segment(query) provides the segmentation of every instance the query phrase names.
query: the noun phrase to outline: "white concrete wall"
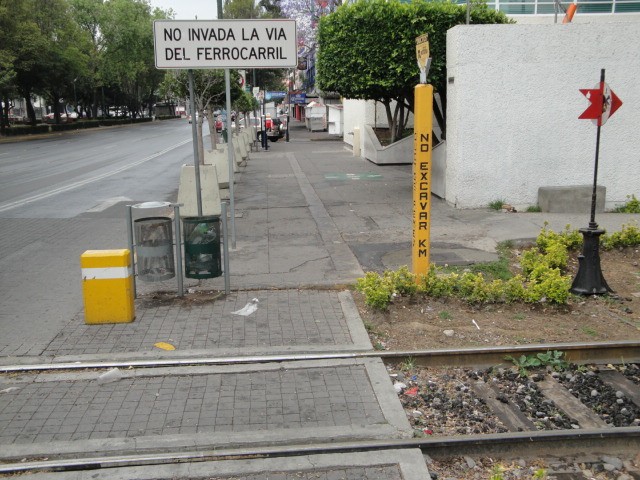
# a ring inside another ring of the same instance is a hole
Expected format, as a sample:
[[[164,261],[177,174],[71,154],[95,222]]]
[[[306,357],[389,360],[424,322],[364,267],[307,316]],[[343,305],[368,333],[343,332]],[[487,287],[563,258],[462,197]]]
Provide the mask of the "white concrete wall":
[[[577,119],[589,103],[578,89],[594,87],[600,78],[600,68],[606,68],[606,81],[624,104],[602,128],[598,182],[607,188],[607,209],[626,200],[626,195],[640,193],[640,90],[640,22],[555,25],[475,25],[454,27],[447,34],[447,74],[448,78],[446,200],[460,208],[484,207],[491,201],[503,199],[517,208],[537,204],[537,191],[540,186],[592,184],[596,136],[596,127],[591,121]]]
[[[344,111],[344,133],[343,138],[346,144],[353,145],[353,127],[359,127],[362,133],[365,125],[387,126],[386,113],[382,104],[375,105],[375,102],[371,101],[343,99]],[[361,134],[361,149],[364,148],[363,138]]]
[[[344,112],[343,137],[344,142],[353,146],[353,127],[359,127],[361,133],[364,131],[364,126],[367,125],[384,128],[388,126],[387,118],[384,105],[373,101],[343,99]],[[413,114],[409,112],[410,116],[407,124],[408,128],[413,126]],[[361,135],[361,151],[364,151],[364,136]],[[392,105],[392,112],[395,105],[395,101]]]

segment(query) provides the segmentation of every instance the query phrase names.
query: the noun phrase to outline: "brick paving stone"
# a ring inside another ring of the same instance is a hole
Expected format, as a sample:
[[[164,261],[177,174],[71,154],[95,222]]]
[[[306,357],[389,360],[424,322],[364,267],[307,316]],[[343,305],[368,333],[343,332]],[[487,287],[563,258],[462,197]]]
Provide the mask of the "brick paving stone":
[[[35,382],[21,385],[20,389],[3,395],[0,404],[0,444],[41,442],[64,438],[76,440],[91,438],[113,438],[119,436],[162,435],[181,433],[258,431],[274,428],[305,429],[312,427],[328,427],[373,425],[386,423],[370,382],[364,365],[355,364],[283,370],[261,370],[252,372],[127,378],[111,384],[99,385],[93,380]],[[60,402],[73,397],[74,404]]]
[[[86,325],[80,315],[70,322],[44,350],[43,355],[67,355],[136,352],[154,350],[154,344],[161,341],[171,343],[179,350],[229,348],[263,348],[312,345],[321,346],[352,345],[353,341],[338,296],[338,292],[332,291],[297,290],[260,290],[254,291],[233,292],[228,296],[210,303],[189,303],[179,299],[171,299],[168,305],[154,307],[152,298],[138,299],[136,307],[136,318],[133,323],[123,324]],[[258,311],[246,317],[230,313],[240,309],[254,297],[260,300]]]

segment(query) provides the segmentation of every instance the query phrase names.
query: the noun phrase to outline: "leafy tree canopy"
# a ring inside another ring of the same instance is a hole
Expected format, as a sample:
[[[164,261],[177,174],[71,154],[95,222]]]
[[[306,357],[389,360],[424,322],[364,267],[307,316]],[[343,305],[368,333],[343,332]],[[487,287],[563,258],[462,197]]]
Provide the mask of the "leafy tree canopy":
[[[425,33],[429,35],[432,62],[427,81],[433,85],[444,105],[446,101],[446,33],[450,28],[466,22],[466,6],[445,2],[429,2],[417,0],[412,3],[402,3],[397,0],[360,0],[344,5],[320,20],[318,34],[317,82],[320,90],[336,92],[347,98],[380,101],[385,107],[393,137],[399,135],[406,121],[405,109],[413,111],[413,90],[420,77],[415,55],[415,37]],[[475,24],[486,23],[510,23],[503,13],[490,10],[484,5],[475,5],[471,13],[471,22]],[[441,126],[444,133],[444,119],[442,114]],[[394,100],[396,107],[395,113],[391,111]]]

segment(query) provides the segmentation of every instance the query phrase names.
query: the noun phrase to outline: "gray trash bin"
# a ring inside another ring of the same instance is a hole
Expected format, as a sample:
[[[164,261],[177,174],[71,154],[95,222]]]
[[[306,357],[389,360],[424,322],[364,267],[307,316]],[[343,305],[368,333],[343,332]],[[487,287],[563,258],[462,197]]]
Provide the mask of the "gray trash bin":
[[[137,267],[138,276],[142,281],[155,282],[170,279],[175,276],[175,270],[173,246],[173,237],[172,220],[168,217],[146,217],[134,221],[136,243]]]

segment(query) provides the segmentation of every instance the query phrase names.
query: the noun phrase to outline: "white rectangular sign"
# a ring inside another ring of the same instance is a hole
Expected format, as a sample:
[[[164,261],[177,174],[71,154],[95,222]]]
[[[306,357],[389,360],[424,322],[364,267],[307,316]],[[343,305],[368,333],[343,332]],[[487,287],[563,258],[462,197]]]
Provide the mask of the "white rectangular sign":
[[[294,67],[297,63],[296,20],[284,19],[271,19],[267,20],[154,20],[154,38],[155,64],[157,68],[164,69],[243,68],[285,68]]]

